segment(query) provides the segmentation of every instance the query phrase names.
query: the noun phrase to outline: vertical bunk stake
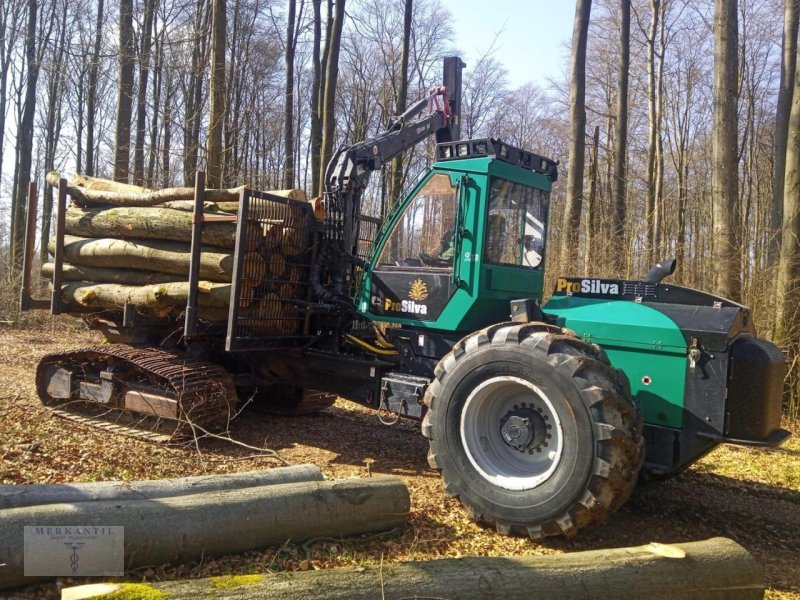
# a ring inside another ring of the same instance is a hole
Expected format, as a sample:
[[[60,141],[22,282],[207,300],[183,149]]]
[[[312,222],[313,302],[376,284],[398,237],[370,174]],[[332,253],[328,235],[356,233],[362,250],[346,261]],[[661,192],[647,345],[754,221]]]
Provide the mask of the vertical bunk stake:
[[[20,311],[25,311],[32,307],[33,303],[31,296],[31,270],[33,266],[33,254],[35,241],[37,213],[38,207],[38,190],[35,181],[30,181],[27,202],[26,229],[23,263],[22,282],[20,293]]]
[[[61,178],[58,185],[57,211],[56,228],[56,237],[54,259],[53,288],[51,298],[51,314],[57,315],[62,313],[62,294],[63,270],[65,225],[66,200],[67,196],[67,179]]]
[[[197,305],[202,239],[202,234],[204,218],[205,175],[204,171],[197,171],[195,185],[193,214],[190,259],[189,286],[184,326],[184,335],[188,338],[197,334]]]
[[[248,241],[245,237],[246,226],[249,216],[250,191],[248,187],[243,187],[240,194],[234,256],[234,266],[232,276],[228,324],[225,347],[226,351],[237,349],[238,335],[238,320],[242,278],[244,274],[243,256],[247,251]]]

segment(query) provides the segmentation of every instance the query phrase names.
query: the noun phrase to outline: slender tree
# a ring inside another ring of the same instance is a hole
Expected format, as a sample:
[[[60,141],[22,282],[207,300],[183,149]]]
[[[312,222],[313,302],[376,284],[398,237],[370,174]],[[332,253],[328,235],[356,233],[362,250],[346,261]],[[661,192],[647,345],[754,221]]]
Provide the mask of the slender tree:
[[[567,268],[575,269],[577,265],[578,232],[580,227],[583,196],[583,186],[585,155],[586,110],[585,105],[586,57],[588,31],[592,0],[577,0],[573,30],[570,77],[569,110],[569,164],[567,180],[567,198],[561,256],[567,261]]]
[[[330,34],[326,42],[327,50],[327,57],[324,87],[322,121],[322,150],[320,158],[320,179],[319,190],[325,190],[324,176],[326,167],[332,156],[336,121],[335,109],[336,91],[339,72],[339,57],[343,24],[345,13],[345,0],[336,0],[334,16],[330,28]]]
[[[156,0],[144,0],[144,11],[138,60],[139,65],[136,104],[136,137],[134,153],[134,182],[138,185],[144,185],[144,143],[146,134],[147,108],[146,104],[149,76],[152,33]]]
[[[87,105],[86,127],[87,131],[85,169],[86,175],[95,175],[95,131],[96,115],[97,85],[102,37],[102,32],[104,0],[97,0],[96,26],[95,30],[94,45],[88,76]]]
[[[769,263],[774,264],[778,258],[781,245],[781,231],[783,224],[783,206],[784,198],[783,189],[786,165],[787,139],[797,59],[797,41],[800,10],[798,8],[798,0],[784,0],[784,24],[781,51],[780,83],[776,108],[772,207],[771,216],[771,224],[773,232],[769,247]]]
[[[212,17],[212,59],[210,87],[210,110],[207,145],[207,186],[213,188],[221,186],[223,152],[222,139],[226,109],[225,84],[225,72],[226,0],[213,0]]]
[[[285,66],[286,72],[284,122],[284,170],[283,187],[288,189],[294,187],[295,176],[294,171],[294,73],[295,51],[297,40],[297,36],[295,24],[296,14],[296,0],[289,0],[288,5],[285,51]]]
[[[628,99],[630,56],[630,29],[631,11],[630,0],[619,0],[620,22],[618,65],[618,83],[616,99],[616,112],[614,162],[612,229],[616,244],[613,255],[614,263],[617,271],[621,274],[625,272],[627,250],[626,233],[626,208],[628,111]]]
[[[21,268],[24,248],[25,216],[25,208],[28,186],[31,176],[33,129],[36,104],[36,88],[39,72],[39,64],[37,59],[36,44],[37,15],[38,7],[37,0],[28,0],[28,19],[25,43],[26,79],[24,103],[18,129],[17,154],[17,167],[15,171],[16,188],[12,213],[12,255],[14,264],[17,269]]]
[[[714,84],[713,89],[714,107],[712,131],[712,191],[714,290],[720,295],[737,300],[739,296],[738,256],[735,233],[738,192],[738,119],[737,107],[738,87],[738,0],[716,0],[714,10]]]
[[[404,12],[403,35],[401,55],[400,78],[397,95],[395,111],[398,116],[406,110],[408,91],[408,68],[411,39],[411,32],[413,9],[413,0],[405,0]],[[401,154],[393,160],[391,170],[390,207],[399,201],[402,192],[403,176],[403,164],[404,158]]]
[[[132,12],[132,0],[119,0],[119,73],[115,147],[114,174],[114,180],[128,183],[130,153],[131,122],[134,76],[134,58]]]
[[[312,196],[316,198],[321,192],[320,187],[320,158],[322,146],[322,100],[324,59],[321,55],[322,20],[321,11],[321,0],[312,0],[313,10],[313,32],[312,67],[312,81],[310,99],[310,131],[309,136],[310,158],[312,173]]]

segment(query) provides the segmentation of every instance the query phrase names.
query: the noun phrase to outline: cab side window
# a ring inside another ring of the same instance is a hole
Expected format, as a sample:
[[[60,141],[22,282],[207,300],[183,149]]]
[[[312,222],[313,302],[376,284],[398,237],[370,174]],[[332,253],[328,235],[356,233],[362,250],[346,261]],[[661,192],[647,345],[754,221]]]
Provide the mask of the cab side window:
[[[484,261],[491,264],[535,268],[542,268],[546,229],[548,194],[533,187],[499,178],[494,177],[490,179],[489,201]]]
[[[376,265],[383,267],[411,267],[433,269],[452,269],[454,250],[454,230],[456,202],[456,188],[447,174],[436,173],[427,181],[408,205],[400,219],[396,224],[383,249]]]

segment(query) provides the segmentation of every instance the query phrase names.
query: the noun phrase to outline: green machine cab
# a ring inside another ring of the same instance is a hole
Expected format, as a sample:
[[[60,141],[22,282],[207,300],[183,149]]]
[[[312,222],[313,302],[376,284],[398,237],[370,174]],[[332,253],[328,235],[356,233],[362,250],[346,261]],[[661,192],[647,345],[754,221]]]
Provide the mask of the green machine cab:
[[[368,320],[392,323],[387,335],[401,346],[416,334],[418,343],[407,346],[409,368],[422,375],[433,375],[433,365],[425,369],[425,360],[439,357],[465,334],[502,321],[523,322],[538,320],[574,331],[583,340],[601,346],[614,368],[624,371],[632,396],[643,416],[646,445],[645,474],[663,478],[683,469],[722,442],[777,445],[790,435],[779,427],[785,359],[770,342],[757,339],[749,309],[729,300],[684,287],[660,282],[675,269],[674,260],[659,264],[641,281],[559,277],[552,297],[541,309],[550,189],[558,174],[555,162],[495,140],[480,139],[438,145],[436,163],[387,219],[376,244],[360,290],[359,313]]]

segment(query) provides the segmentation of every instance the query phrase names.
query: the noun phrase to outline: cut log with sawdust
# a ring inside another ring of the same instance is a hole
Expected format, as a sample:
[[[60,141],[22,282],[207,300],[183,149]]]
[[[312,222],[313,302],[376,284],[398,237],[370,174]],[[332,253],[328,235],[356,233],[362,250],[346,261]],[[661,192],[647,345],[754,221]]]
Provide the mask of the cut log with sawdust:
[[[65,212],[65,230],[67,234],[85,237],[114,237],[165,240],[190,242],[192,238],[193,216],[190,212],[157,207],[80,208],[72,206]],[[202,226],[202,244],[227,248],[235,248],[237,223],[232,222],[208,222]],[[259,245],[260,229],[256,223],[248,222],[244,237],[249,243],[248,249],[253,249]]]
[[[111,238],[85,238],[74,236],[65,236],[64,247],[64,260],[70,264],[95,267],[136,269],[169,273],[188,277],[190,264],[190,245],[186,243],[156,240],[127,240]],[[231,282],[234,263],[233,254],[214,247],[202,248],[200,256],[200,277],[205,280],[217,282]],[[255,280],[260,280],[266,271],[266,266],[261,256],[256,253],[248,253],[244,258],[246,277]],[[55,241],[51,240],[47,248],[51,254],[55,254]]]
[[[111,524],[124,527],[124,560],[127,569],[241,552],[319,537],[339,537],[393,529],[405,524],[411,506],[406,484],[398,477],[380,476],[371,478],[334,481],[316,481],[262,486],[148,500],[118,500],[57,504],[0,510],[0,565],[0,590],[35,582],[35,578],[23,576],[24,545],[23,526],[107,526]]]
[[[324,480],[321,470],[316,465],[302,464],[294,466],[236,473],[202,475],[171,479],[134,481],[110,481],[79,483],[49,484],[0,485],[0,509],[19,508],[52,504],[122,500],[147,500],[259,486]]]
[[[666,545],[654,543],[636,547],[596,550],[553,555],[513,557],[480,557],[407,562],[345,568],[157,582],[146,584],[109,584],[99,593],[160,594],[172,600],[192,600],[196,598],[224,598],[230,600],[256,598],[280,598],[284,600],[310,600],[320,598],[328,600],[422,599],[495,600],[514,598],[544,598],[551,600],[752,600],[764,598],[763,570],[743,547],[728,538],[713,538],[709,540]],[[77,586],[66,597],[74,600],[103,597],[89,587],[84,594]]]

